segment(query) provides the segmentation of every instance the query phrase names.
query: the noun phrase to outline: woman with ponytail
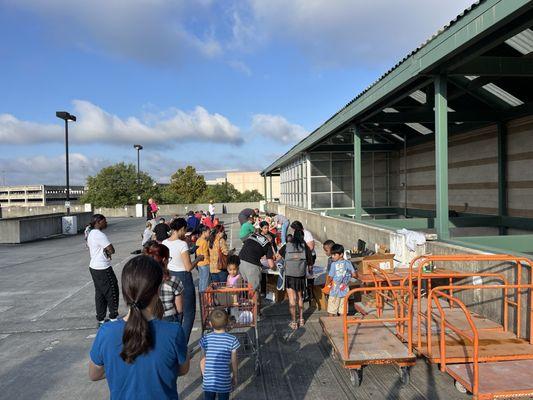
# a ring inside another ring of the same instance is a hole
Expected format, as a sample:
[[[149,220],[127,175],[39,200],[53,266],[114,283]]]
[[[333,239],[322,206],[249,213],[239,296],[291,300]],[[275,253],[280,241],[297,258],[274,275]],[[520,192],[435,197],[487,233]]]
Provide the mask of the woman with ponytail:
[[[163,279],[163,272],[159,263],[149,256],[141,255],[129,260],[122,271],[122,291],[124,300],[129,309],[128,314],[122,319],[105,324],[99,329],[90,353],[89,373],[90,379],[94,381],[107,378],[111,399],[178,399],[177,386],[177,376],[186,374],[189,369],[189,359],[187,351],[187,345],[181,325],[155,319],[155,310],[159,297],[159,289]]]

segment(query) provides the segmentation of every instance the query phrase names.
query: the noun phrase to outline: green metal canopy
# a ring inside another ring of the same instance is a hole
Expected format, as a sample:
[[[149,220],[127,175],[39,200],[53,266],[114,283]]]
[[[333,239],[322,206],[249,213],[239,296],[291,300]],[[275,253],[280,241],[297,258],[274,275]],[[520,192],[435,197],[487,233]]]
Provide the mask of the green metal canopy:
[[[533,9],[533,0],[480,0],[466,10],[419,47],[404,58],[378,80],[285,154],[261,172],[263,176],[278,174],[281,167],[300,153],[313,149],[333,134],[341,133],[355,124],[359,125],[358,132],[373,135],[372,145],[363,143],[363,149],[375,146],[382,148],[400,148],[406,138],[412,144],[431,139],[436,129],[433,99],[435,76],[445,76],[449,84],[447,94],[448,120],[451,134],[491,123],[499,122],[522,115],[531,114],[533,108],[529,100],[533,101],[533,79],[523,79],[533,77],[533,62],[527,57],[533,50]]]

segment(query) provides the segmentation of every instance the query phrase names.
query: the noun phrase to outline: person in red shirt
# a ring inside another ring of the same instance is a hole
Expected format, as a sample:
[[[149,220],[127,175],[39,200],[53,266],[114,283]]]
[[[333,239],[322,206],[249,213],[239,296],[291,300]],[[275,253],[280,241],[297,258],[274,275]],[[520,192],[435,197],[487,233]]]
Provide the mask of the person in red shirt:
[[[201,220],[201,224],[202,224],[208,228],[211,229],[213,228],[213,222],[211,220],[210,216],[203,216]]]

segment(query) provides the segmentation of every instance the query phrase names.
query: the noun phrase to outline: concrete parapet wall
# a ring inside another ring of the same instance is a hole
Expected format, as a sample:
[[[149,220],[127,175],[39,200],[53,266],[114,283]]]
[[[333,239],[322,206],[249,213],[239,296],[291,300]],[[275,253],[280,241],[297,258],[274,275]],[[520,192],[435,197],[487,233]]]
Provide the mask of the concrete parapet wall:
[[[311,231],[314,237],[321,242],[330,239],[349,248],[357,244],[358,239],[364,240],[369,248],[373,248],[374,244],[381,244],[390,245],[392,236],[396,235],[395,231],[363,223],[358,223],[348,219],[321,215],[320,213],[296,208],[275,203],[267,203],[267,211],[283,214],[292,221],[297,220],[301,221],[305,228]],[[462,300],[474,311],[501,324],[503,312],[502,291],[494,289],[488,290],[476,289],[453,294]],[[508,283],[516,283],[517,276],[521,273],[521,283],[527,283],[532,274],[526,267],[522,266],[518,269],[513,262],[448,262],[435,264],[449,269],[467,272],[486,272],[503,274]],[[430,241],[426,243],[426,254],[440,254],[444,255],[463,254],[484,254],[484,252],[464,246],[437,241]],[[529,297],[526,293],[521,296],[522,312],[521,335],[528,337],[530,317],[529,312]],[[509,308],[509,328],[515,330],[517,326],[516,312],[514,308]],[[502,283],[499,279],[486,277],[481,280],[482,284],[491,284]],[[441,281],[432,281],[432,287],[448,284],[447,280]],[[459,283],[470,284],[475,284],[474,279],[470,277]],[[509,298],[515,302],[515,295],[514,291],[509,291]]]
[[[185,215],[188,211],[202,210],[207,211],[210,204],[167,204],[159,205],[159,216],[168,216],[176,214],[181,216]],[[136,215],[135,205],[130,205],[118,208],[95,208],[93,212],[105,215],[107,217],[135,217]],[[227,213],[238,213],[245,208],[259,208],[259,202],[239,202],[235,203],[215,203],[215,210],[216,214],[222,214],[223,206],[225,206]],[[145,214],[146,211],[146,205],[143,205]]]
[[[23,217],[36,215],[55,214],[53,213],[63,214],[67,211],[64,206],[37,206],[33,207],[3,207],[0,211],[0,218],[8,218]],[[185,215],[187,211],[203,210],[208,211],[209,204],[165,204],[159,206],[160,210],[159,214],[167,216],[175,214],[181,215]],[[107,217],[136,217],[136,205],[127,205],[122,207],[110,208],[103,207],[94,209],[94,213],[104,214]],[[215,203],[215,209],[217,214],[222,214],[223,206],[225,206],[227,213],[238,213],[245,208],[259,208],[259,202],[239,202],[235,203]],[[71,208],[71,213],[85,212],[91,210],[90,205],[73,205]],[[146,211],[146,205],[143,205],[145,214]]]
[[[44,238],[62,233],[62,214],[49,214],[15,218],[0,219],[0,243],[21,243]],[[83,231],[85,227],[90,221],[92,214],[91,212],[83,212],[81,213],[73,213],[70,215],[75,215],[77,219],[78,232]]]
[[[32,216],[36,215],[61,214],[66,214],[66,208],[62,205],[51,205],[49,206],[31,206],[33,207],[14,206],[2,207],[0,210],[0,218],[12,218]],[[73,204],[70,209],[71,213],[87,212],[92,210],[87,209],[87,205],[81,204]]]

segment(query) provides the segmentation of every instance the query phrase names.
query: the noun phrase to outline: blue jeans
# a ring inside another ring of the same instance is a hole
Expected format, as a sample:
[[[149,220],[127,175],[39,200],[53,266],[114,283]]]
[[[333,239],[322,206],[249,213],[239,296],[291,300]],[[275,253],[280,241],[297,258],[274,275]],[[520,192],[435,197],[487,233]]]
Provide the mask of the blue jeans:
[[[211,282],[220,282],[224,283],[227,281],[228,273],[226,270],[222,270],[217,273],[212,273],[210,274],[211,280]]]
[[[196,313],[196,297],[195,288],[191,272],[184,271],[180,272],[170,271],[170,274],[180,279],[184,287],[183,295],[183,309],[182,326],[185,338],[188,344],[194,322]]]
[[[210,268],[209,264],[204,266],[198,266],[199,279],[198,288],[199,292],[201,293],[205,292],[210,282]]]
[[[208,392],[204,391],[204,400],[216,400],[214,399],[223,400],[229,400],[230,393],[224,393]]]
[[[174,315],[164,317],[161,319],[168,322],[179,323],[181,324],[182,320],[182,314],[174,314]]]
[[[281,229],[281,240],[282,244],[285,244],[286,242],[287,233],[290,222],[288,219],[287,221],[282,224]]]

